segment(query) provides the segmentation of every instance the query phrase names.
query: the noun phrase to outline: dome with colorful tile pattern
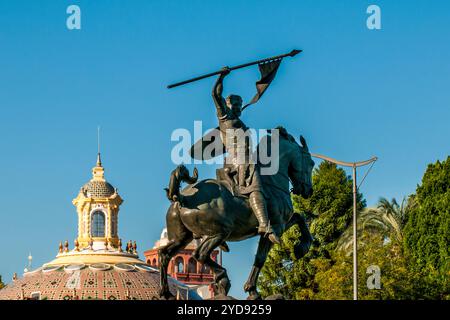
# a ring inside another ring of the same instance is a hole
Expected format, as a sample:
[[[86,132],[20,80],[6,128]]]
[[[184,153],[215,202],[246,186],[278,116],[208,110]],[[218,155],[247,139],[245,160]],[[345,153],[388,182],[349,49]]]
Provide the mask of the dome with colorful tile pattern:
[[[61,265],[42,267],[27,273],[21,278],[15,280],[0,291],[0,300],[20,300],[25,299],[48,300],[148,300],[159,299],[159,271],[142,262],[134,264],[105,264],[99,263],[88,265],[81,264]],[[197,293],[181,283],[173,279],[169,279],[169,286],[172,293],[180,299],[196,300],[200,298]]]

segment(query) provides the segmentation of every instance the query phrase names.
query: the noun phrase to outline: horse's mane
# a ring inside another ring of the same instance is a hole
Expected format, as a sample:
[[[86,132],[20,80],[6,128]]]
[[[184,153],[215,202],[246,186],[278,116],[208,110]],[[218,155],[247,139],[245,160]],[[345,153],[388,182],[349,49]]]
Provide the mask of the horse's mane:
[[[279,131],[280,137],[282,137],[284,139],[289,141],[290,142],[294,143],[299,146],[297,142],[294,137],[290,134],[288,132],[283,126],[278,126],[274,129],[277,129]]]

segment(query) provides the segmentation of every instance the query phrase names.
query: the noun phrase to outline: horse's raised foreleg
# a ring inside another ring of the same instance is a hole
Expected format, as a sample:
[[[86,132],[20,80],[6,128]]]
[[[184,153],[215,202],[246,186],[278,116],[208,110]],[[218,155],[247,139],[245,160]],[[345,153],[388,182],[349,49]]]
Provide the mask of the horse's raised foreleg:
[[[247,299],[252,300],[261,299],[261,298],[257,290],[257,282],[259,274],[263,266],[269,252],[272,246],[272,242],[268,238],[261,236],[259,242],[258,247],[253,266],[248,279],[244,286],[244,290],[250,294]]]
[[[230,281],[227,275],[226,269],[224,268],[213,260],[210,255],[216,247],[222,244],[225,238],[223,235],[217,235],[208,237],[204,240],[194,252],[193,256],[197,261],[210,267],[213,272],[215,285],[214,286],[214,291],[216,295],[227,295],[231,286]]]
[[[294,213],[289,221],[286,226],[286,231],[293,226],[296,225],[299,227],[301,235],[298,243],[294,247],[294,254],[297,259],[301,258],[307,254],[314,240],[309,230],[309,228],[304,218],[298,213]]]
[[[186,232],[183,233],[181,238],[178,238],[171,241],[165,246],[159,250],[159,258],[160,280],[160,298],[170,299],[174,297],[169,290],[168,281],[167,277],[168,277],[167,271],[169,263],[171,259],[179,250],[183,249],[186,245],[190,243],[193,239],[192,234]]]

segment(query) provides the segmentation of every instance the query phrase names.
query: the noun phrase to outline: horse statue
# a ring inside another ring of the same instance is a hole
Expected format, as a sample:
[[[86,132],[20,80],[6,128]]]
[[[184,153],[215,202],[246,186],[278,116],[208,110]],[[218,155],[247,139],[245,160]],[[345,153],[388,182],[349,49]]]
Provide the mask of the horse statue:
[[[166,190],[168,197],[172,202],[167,212],[166,220],[169,243],[159,250],[160,288],[160,299],[170,299],[174,297],[169,291],[167,270],[169,262],[175,255],[194,239],[202,239],[192,256],[199,262],[211,268],[214,275],[214,291],[216,295],[227,295],[231,285],[225,269],[211,258],[211,253],[218,247],[227,248],[226,241],[241,241],[258,235],[257,231],[258,223],[245,197],[235,196],[225,181],[213,179],[198,181],[198,172],[195,167],[193,177],[184,165],[179,165],[171,174],[169,186]],[[311,178],[314,164],[305,139],[300,137],[301,145],[297,143],[293,137],[285,131],[285,134],[279,136],[279,169],[274,175],[261,175],[270,221],[275,232],[280,236],[291,227],[296,225],[300,228],[301,234],[299,243],[294,247],[295,257],[300,258],[308,252],[313,240],[306,223],[302,217],[294,212],[291,200],[290,191],[305,198],[310,197],[313,191]],[[258,247],[253,266],[244,288],[249,295],[248,299],[261,299],[257,289],[257,279],[273,243],[266,237],[260,236]],[[182,190],[179,189],[182,182],[190,184]],[[290,182],[294,188],[289,190]]]

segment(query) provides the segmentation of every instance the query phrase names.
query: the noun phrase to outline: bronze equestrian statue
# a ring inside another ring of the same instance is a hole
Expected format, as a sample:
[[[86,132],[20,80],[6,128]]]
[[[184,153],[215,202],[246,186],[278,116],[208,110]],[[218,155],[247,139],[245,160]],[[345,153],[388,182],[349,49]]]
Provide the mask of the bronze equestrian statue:
[[[273,243],[278,243],[282,234],[293,225],[298,225],[301,232],[300,241],[294,248],[294,254],[298,259],[307,253],[312,242],[312,237],[305,221],[300,215],[294,213],[290,194],[289,183],[293,185],[292,192],[305,198],[310,197],[313,191],[311,177],[314,164],[304,138],[300,137],[301,146],[283,127],[278,127],[279,139],[277,146],[273,146],[269,136],[264,137],[258,147],[264,145],[270,153],[271,148],[278,147],[279,167],[275,174],[271,175],[260,174],[260,170],[268,165],[257,162],[251,164],[249,160],[250,148],[247,142],[236,145],[232,140],[227,139],[227,132],[238,129],[247,130],[246,126],[239,118],[241,112],[242,100],[239,96],[231,95],[226,100],[222,98],[222,89],[223,78],[230,72],[224,67],[213,89],[213,99],[216,106],[221,136],[227,155],[223,169],[218,169],[218,179],[209,179],[198,181],[198,173],[196,168],[192,177],[184,165],[178,166],[171,174],[167,195],[171,203],[166,216],[169,243],[159,250],[159,264],[161,279],[160,297],[167,299],[172,297],[168,287],[167,270],[170,259],[194,239],[203,239],[192,255],[197,261],[210,267],[214,275],[214,289],[216,294],[227,295],[231,285],[225,269],[213,260],[209,255],[219,246],[226,246],[225,241],[241,241],[254,236],[261,235],[252,269],[244,288],[251,300],[260,298],[257,289],[257,279]],[[188,182],[188,186],[182,190],[179,189],[182,182]]]

